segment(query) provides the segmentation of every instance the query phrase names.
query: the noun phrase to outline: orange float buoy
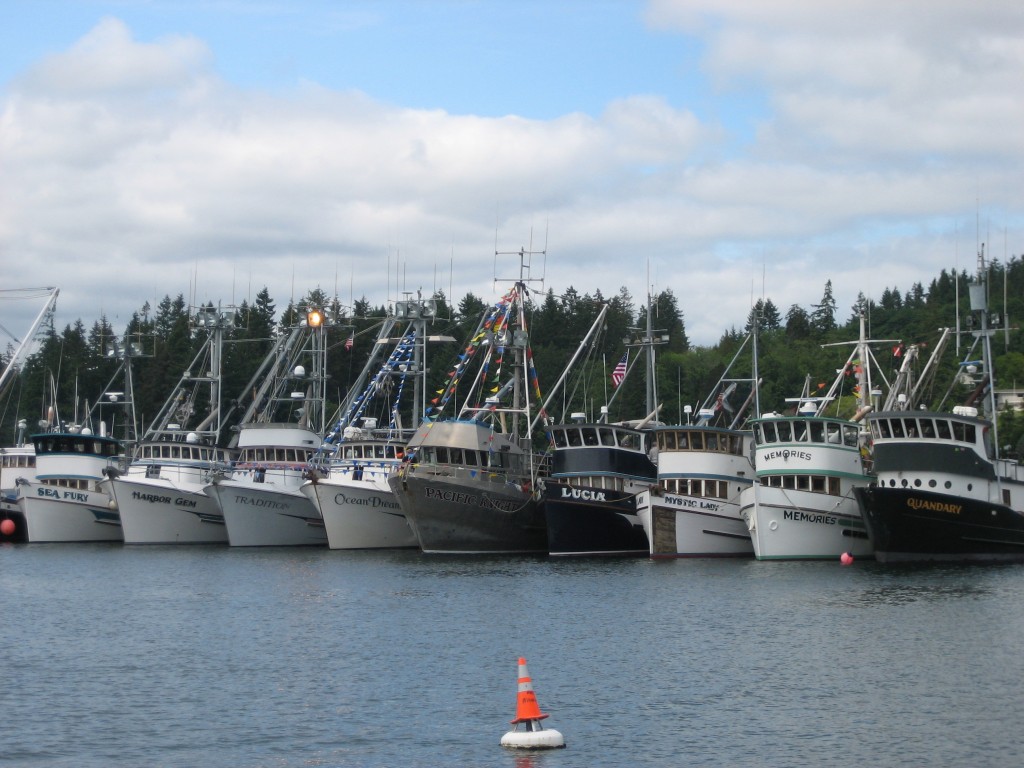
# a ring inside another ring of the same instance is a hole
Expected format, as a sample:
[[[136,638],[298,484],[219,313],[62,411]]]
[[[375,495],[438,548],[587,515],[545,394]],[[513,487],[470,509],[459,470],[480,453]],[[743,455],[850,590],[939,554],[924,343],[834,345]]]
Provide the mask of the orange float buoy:
[[[559,731],[542,727],[540,721],[548,717],[548,713],[541,713],[524,658],[518,658],[518,687],[516,717],[510,722],[515,728],[502,736],[501,745],[509,748],[530,749],[564,748],[565,744],[563,736]]]
[[[16,526],[13,520],[6,518],[0,524],[0,534],[7,536],[12,536],[15,532]]]

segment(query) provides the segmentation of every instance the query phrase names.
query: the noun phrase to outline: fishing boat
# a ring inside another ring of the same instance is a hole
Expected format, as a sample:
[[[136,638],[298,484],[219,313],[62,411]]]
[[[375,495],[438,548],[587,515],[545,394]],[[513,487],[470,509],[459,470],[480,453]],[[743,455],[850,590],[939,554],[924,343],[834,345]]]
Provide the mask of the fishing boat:
[[[690,422],[691,406],[686,406],[687,424],[654,427],[653,436],[657,463],[657,483],[638,498],[639,515],[649,543],[649,555],[653,558],[689,557],[751,557],[754,551],[747,525],[740,513],[740,495],[753,484],[753,473],[748,456],[752,445],[752,432],[741,427],[752,406],[755,414],[759,411],[756,339],[756,331],[748,335],[703,405],[697,409],[696,421]],[[727,378],[748,342],[752,342],[753,371],[750,379]],[[748,385],[750,390],[744,403],[737,409],[729,403],[738,387]]]
[[[396,302],[394,311],[382,326],[370,358],[333,430],[325,439],[324,448],[331,451],[311,469],[308,480],[301,489],[321,511],[330,549],[417,548],[419,542],[387,480],[398,468],[414,431],[403,423],[402,414],[406,409],[415,423],[421,422],[425,408],[423,382],[427,373],[426,348],[429,341],[455,341],[449,336],[427,336],[426,326],[437,314],[436,300],[417,298]],[[402,402],[408,398],[407,384],[412,381],[412,404],[407,408]],[[405,322],[405,330],[392,339],[391,332],[401,322]],[[379,360],[388,347],[390,352],[385,359]]]
[[[320,448],[325,427],[326,333],[329,323],[323,312],[314,308],[286,334],[271,356],[272,362],[238,428],[237,440],[230,447],[239,453],[229,469],[211,474],[205,493],[214,499],[223,517],[230,545],[234,547],[277,546],[326,546],[327,539],[322,516],[314,504],[300,491],[312,458]]]
[[[222,355],[224,337],[234,325],[234,308],[205,306],[197,309],[190,319],[194,332],[206,335],[201,348],[149,427],[126,470],[109,469],[104,485],[113,498],[120,517],[126,544],[227,544],[228,539],[223,517],[214,499],[203,492],[212,474],[229,469],[231,453],[219,445],[225,417],[221,401]],[[208,405],[205,415],[197,422],[201,401]]]
[[[873,443],[875,482],[855,490],[877,560],[884,562],[933,561],[1024,561],[1024,471],[1019,462],[1001,456],[995,412],[995,374],[992,359],[986,274],[983,249],[979,254],[977,276],[969,287],[975,341],[957,372],[957,383],[970,389],[966,404],[954,406],[951,411],[896,408],[870,414],[867,419]],[[974,359],[980,345],[981,359]]]
[[[486,553],[546,554],[547,533],[537,480],[546,472],[546,455],[551,443],[539,448],[535,444],[537,422],[543,415],[543,407],[535,414],[530,395],[534,393],[539,404],[541,397],[530,345],[525,308],[527,285],[525,252],[521,250],[521,274],[509,291],[492,307],[485,312],[475,332],[406,447],[400,468],[388,481],[424,552],[469,554]],[[455,418],[444,417],[465,374],[476,369],[472,386]]]
[[[746,522],[757,559],[838,559],[844,554],[868,559],[874,554],[853,489],[868,484],[872,479],[865,459],[867,436],[861,419],[873,408],[873,354],[870,344],[893,344],[899,340],[867,340],[864,316],[860,317],[860,337],[825,397],[811,396],[807,390],[796,400],[797,413],[791,417],[769,412],[752,421],[754,482],[740,494],[740,515]],[[826,409],[839,394],[848,378],[853,378],[858,408],[852,419],[826,415]]]

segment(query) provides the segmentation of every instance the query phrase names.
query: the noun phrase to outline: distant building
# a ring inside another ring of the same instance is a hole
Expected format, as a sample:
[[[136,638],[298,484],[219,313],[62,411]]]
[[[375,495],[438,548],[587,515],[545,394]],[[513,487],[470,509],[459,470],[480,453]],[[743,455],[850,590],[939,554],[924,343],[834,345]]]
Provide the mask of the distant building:
[[[1001,411],[1006,408],[1011,408],[1014,410],[1024,410],[1024,387],[1010,389],[999,389],[995,390],[996,411]]]

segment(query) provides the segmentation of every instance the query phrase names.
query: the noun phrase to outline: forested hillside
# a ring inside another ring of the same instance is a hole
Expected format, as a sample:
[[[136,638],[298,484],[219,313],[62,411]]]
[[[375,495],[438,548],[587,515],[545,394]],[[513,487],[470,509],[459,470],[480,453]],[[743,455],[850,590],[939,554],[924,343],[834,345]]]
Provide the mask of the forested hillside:
[[[959,314],[961,334],[947,349],[925,404],[954,403],[968,392],[949,389],[959,362],[970,350],[968,274],[943,271],[928,284],[886,288],[879,298],[860,296],[855,307],[836,307],[830,280],[815,303],[780,308],[767,296],[752,308],[745,327],[728,327],[714,346],[691,346],[685,326],[686,293],[665,289],[650,299],[650,325],[647,297],[633,297],[624,289],[608,297],[599,290],[582,294],[574,287],[531,294],[528,313],[534,357],[542,392],[555,383],[569,359],[580,350],[581,361],[549,408],[554,421],[580,411],[594,419],[614,395],[609,411],[612,421],[646,416],[649,387],[642,359],[616,392],[610,373],[629,348],[630,362],[645,351],[633,343],[652,334],[656,359],[655,386],[661,421],[678,423],[722,391],[718,383],[734,360],[726,379],[747,380],[752,376],[753,343],[748,337],[756,323],[761,410],[783,412],[794,407],[785,398],[825,392],[848,360],[863,314],[875,356],[874,385],[879,388],[893,379],[904,349],[919,344],[921,368],[944,327],[956,328]],[[0,401],[4,445],[14,442],[18,420],[26,420],[30,433],[52,407],[68,423],[84,423],[90,410],[120,437],[127,422],[123,400],[113,403],[106,393],[126,391],[120,367],[128,351],[141,430],[152,420],[202,344],[204,331],[193,326],[195,311],[181,295],[139,308],[126,328],[113,328],[104,317],[48,331],[45,340]],[[331,321],[327,331],[330,402],[334,407],[343,400],[367,360],[387,308],[360,299],[351,308],[316,290],[297,304],[279,307],[266,287],[253,300],[235,308],[234,328],[224,346],[224,397],[243,405],[247,394],[242,390],[270,348],[275,334],[303,319],[308,308],[322,309]],[[993,262],[989,268],[991,326],[1000,329],[993,338],[998,390],[1024,386],[1024,339],[1016,328],[1024,314],[1024,263],[1016,256],[1004,264]],[[438,309],[428,333],[455,338],[456,342],[431,344],[428,351],[429,393],[441,386],[488,304],[470,293],[453,305],[442,292],[432,296]],[[1000,441],[1021,450],[1024,414],[1007,413],[1000,416]],[[721,401],[720,418],[732,420],[747,396],[742,384]],[[851,376],[834,405],[837,414],[849,416],[854,409]],[[580,345],[604,303],[608,305],[604,327],[583,350]]]

